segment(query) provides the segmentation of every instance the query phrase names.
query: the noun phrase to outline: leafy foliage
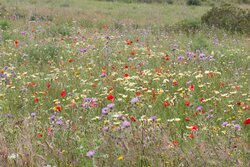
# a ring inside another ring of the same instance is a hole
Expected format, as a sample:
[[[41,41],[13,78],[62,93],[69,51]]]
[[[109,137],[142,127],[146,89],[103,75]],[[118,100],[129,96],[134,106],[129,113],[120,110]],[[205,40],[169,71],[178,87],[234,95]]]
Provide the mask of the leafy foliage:
[[[10,25],[8,21],[4,20],[0,20],[0,29],[5,30],[10,27]]]
[[[210,26],[212,26],[225,29],[228,30],[238,32],[250,33],[250,28],[249,30],[250,24],[250,11],[246,9],[245,10],[231,5],[229,4],[223,4],[222,6],[218,7],[214,7],[209,11],[202,17],[202,22]]]
[[[201,1],[199,0],[187,0],[187,5],[201,5]]]

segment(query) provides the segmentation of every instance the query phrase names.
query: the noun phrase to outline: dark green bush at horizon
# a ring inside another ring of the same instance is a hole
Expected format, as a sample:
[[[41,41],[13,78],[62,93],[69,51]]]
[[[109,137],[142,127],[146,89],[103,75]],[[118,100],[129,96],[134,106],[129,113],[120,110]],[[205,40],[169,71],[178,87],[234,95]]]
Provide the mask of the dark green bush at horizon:
[[[210,10],[203,16],[202,17],[202,23],[204,23],[208,25],[209,26],[215,27],[231,31],[233,32],[250,33],[250,11],[246,9],[242,9],[238,7],[234,6],[230,4],[222,4],[224,5],[218,7],[214,7]]]
[[[235,3],[239,3],[250,4],[250,0],[181,0],[177,1],[171,0],[97,0],[100,1],[107,1],[116,2],[133,3],[159,3],[172,4],[176,2],[176,3],[181,4],[194,5],[211,4],[219,4],[224,2]]]

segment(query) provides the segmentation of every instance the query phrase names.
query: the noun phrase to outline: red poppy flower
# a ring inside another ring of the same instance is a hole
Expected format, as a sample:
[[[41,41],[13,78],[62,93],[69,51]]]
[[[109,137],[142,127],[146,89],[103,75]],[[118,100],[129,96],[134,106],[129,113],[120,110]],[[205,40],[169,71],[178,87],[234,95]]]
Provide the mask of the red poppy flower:
[[[223,82],[221,82],[219,83],[220,87],[224,87],[225,85],[225,83]]]
[[[35,103],[38,103],[39,101],[38,97],[37,99],[36,97],[34,100]]]
[[[190,101],[189,100],[185,100],[184,103],[186,106],[190,106]]]
[[[250,124],[250,118],[248,118],[242,123],[245,124]]]
[[[243,105],[242,104],[242,102],[241,103],[240,101],[235,103],[239,106]]]
[[[60,94],[61,97],[64,98],[66,97],[66,90],[62,90],[62,92]]]
[[[135,50],[132,50],[131,55],[135,55]]]
[[[178,141],[177,140],[173,140],[172,142],[174,146],[177,146],[178,145]]]
[[[44,136],[43,135],[42,133],[38,133],[37,137],[38,135],[38,139],[39,137],[40,139]]]
[[[73,59],[69,58],[71,59],[68,59],[69,64],[70,63],[73,62]]]
[[[131,121],[136,122],[137,121],[135,117],[133,116],[131,116],[130,119]]]
[[[111,94],[110,93],[107,97],[108,100],[113,101],[114,101],[114,96]]]
[[[243,108],[245,110],[249,109],[249,105],[244,105]]]
[[[131,40],[127,41],[126,40],[127,45],[130,45],[134,42]]]
[[[164,102],[164,107],[166,107],[170,106],[170,103],[167,101]]]
[[[173,86],[177,86],[178,84],[178,82],[177,81],[173,81],[172,84]]]
[[[126,73],[122,76],[124,77],[128,77],[129,75],[130,74]]]
[[[194,138],[194,134],[190,134],[189,136],[192,140]]]
[[[214,78],[215,74],[214,72],[210,72],[206,75],[208,75],[208,77],[212,78],[213,76]]]
[[[187,116],[185,119],[186,121],[190,121],[190,117]]]
[[[204,98],[202,98],[201,97],[200,102],[202,102],[206,99]]]
[[[194,91],[195,87],[194,85],[190,85],[189,88],[190,91]]]
[[[192,131],[197,131],[198,130],[198,126],[197,125],[193,125],[192,127]]]
[[[142,94],[140,92],[136,92],[136,96],[140,96]]]
[[[15,40],[15,46],[18,47],[19,47],[19,41],[17,40]]]
[[[54,110],[60,112],[61,112],[62,109],[61,106],[57,105],[59,106],[54,107]]]

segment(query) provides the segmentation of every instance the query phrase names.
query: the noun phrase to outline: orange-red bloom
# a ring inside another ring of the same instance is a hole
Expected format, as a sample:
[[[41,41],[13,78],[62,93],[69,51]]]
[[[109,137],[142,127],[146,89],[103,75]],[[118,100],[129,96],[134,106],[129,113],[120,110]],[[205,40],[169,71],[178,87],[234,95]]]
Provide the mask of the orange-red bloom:
[[[35,103],[38,103],[39,101],[38,97],[37,99],[36,97],[34,100]]]
[[[108,100],[113,101],[114,101],[114,96],[111,94],[110,93],[107,97]]]
[[[167,101],[164,102],[164,107],[166,107],[170,106],[170,103]]]
[[[136,122],[137,121],[135,117],[133,116],[131,116],[130,119],[131,121]]]
[[[242,123],[245,124],[250,124],[250,118],[248,118]]]
[[[190,106],[190,101],[189,100],[185,100],[184,103],[186,106]]]
[[[61,97],[64,98],[66,97],[66,90],[63,90],[60,94]]]

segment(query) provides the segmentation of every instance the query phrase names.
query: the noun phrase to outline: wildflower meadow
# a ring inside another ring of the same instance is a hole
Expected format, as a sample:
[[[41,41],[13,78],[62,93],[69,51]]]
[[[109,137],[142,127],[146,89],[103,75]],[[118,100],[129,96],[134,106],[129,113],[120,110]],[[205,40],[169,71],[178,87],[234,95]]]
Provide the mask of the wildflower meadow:
[[[250,36],[246,29],[237,30],[207,25],[200,20],[212,8],[210,2],[217,6],[221,3],[217,1],[201,1],[199,6],[186,4],[185,0],[175,1],[163,1],[155,3],[86,0],[53,0],[49,1],[27,0],[3,0],[0,4],[0,166],[7,167],[123,167],[159,167],[168,166],[193,167],[206,166],[245,167],[250,166]],[[232,2],[236,7],[249,12],[249,4]],[[240,25],[248,24],[250,20],[245,19]]]

